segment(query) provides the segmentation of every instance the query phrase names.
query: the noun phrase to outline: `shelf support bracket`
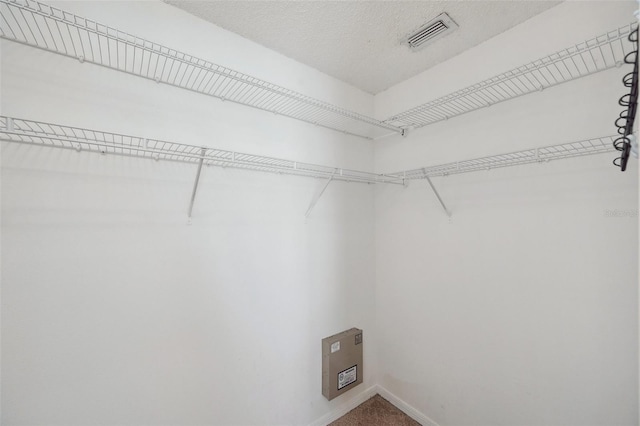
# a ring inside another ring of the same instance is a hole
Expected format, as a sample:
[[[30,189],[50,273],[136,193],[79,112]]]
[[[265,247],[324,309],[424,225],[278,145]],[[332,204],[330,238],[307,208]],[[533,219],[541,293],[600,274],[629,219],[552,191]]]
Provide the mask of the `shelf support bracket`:
[[[322,189],[314,198],[308,208],[305,214],[305,220],[306,218],[307,220],[311,213],[319,199],[320,199],[330,183],[333,179],[333,178],[336,173],[337,169],[331,174],[331,175],[325,183]]]
[[[425,170],[423,169],[425,179],[426,179],[437,199],[442,207],[449,218],[451,218],[452,215],[444,203],[438,192],[433,184],[431,180],[427,175]]]
[[[192,213],[196,194],[198,186],[202,168],[204,160],[206,149],[202,147],[201,152],[201,157],[198,164],[198,167],[195,179],[191,197],[189,206],[188,211],[188,220],[191,224]]]

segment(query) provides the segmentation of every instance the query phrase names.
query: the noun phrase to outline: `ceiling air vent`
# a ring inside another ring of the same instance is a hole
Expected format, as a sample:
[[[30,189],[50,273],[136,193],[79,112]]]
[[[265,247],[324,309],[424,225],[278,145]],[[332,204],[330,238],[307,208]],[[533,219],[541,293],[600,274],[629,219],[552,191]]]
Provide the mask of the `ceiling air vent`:
[[[430,43],[456,30],[458,26],[446,13],[442,13],[405,38],[405,41],[413,51],[417,51]]]

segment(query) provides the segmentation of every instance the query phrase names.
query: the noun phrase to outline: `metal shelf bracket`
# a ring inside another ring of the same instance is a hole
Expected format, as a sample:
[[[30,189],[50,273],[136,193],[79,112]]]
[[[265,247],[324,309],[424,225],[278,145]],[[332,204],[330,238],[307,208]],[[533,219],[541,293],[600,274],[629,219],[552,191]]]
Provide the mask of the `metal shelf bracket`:
[[[201,148],[201,156],[199,160],[195,179],[189,206],[188,211],[188,224],[192,224],[192,213],[196,194],[198,186],[202,168],[206,152],[206,148]]]
[[[448,217],[451,218],[452,216],[451,212],[448,209],[444,203],[441,197],[427,174],[426,170],[424,170],[424,176],[436,197]]]
[[[320,192],[316,195],[310,204],[305,214],[305,220],[308,219],[311,213],[318,201],[322,196],[329,185],[333,179],[337,171],[337,169],[336,169],[329,178],[328,178]]]

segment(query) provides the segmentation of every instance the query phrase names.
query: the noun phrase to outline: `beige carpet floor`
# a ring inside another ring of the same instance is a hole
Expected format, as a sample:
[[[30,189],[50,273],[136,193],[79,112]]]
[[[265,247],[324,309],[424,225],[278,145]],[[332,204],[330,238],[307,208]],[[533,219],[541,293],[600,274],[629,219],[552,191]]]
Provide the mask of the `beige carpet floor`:
[[[360,405],[329,425],[330,426],[420,426],[420,424],[405,414],[385,399],[379,395],[375,395]]]

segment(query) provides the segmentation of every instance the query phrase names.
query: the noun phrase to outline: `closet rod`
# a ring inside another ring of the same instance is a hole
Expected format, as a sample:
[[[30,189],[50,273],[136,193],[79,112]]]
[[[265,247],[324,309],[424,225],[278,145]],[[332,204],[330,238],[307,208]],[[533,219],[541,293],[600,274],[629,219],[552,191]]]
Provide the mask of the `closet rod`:
[[[105,67],[161,83],[281,115],[348,134],[369,139],[403,131],[398,127],[328,103],[249,75],[224,67],[68,12],[33,0],[0,0],[0,38]]]
[[[401,184],[395,177],[379,174],[294,161],[290,160],[224,150],[208,147],[184,144],[102,131],[23,119],[0,116],[0,139],[9,142],[68,149],[126,156],[191,163],[196,164],[202,161],[203,165],[234,168],[262,172],[322,178],[348,182],[374,184],[378,183]]]

